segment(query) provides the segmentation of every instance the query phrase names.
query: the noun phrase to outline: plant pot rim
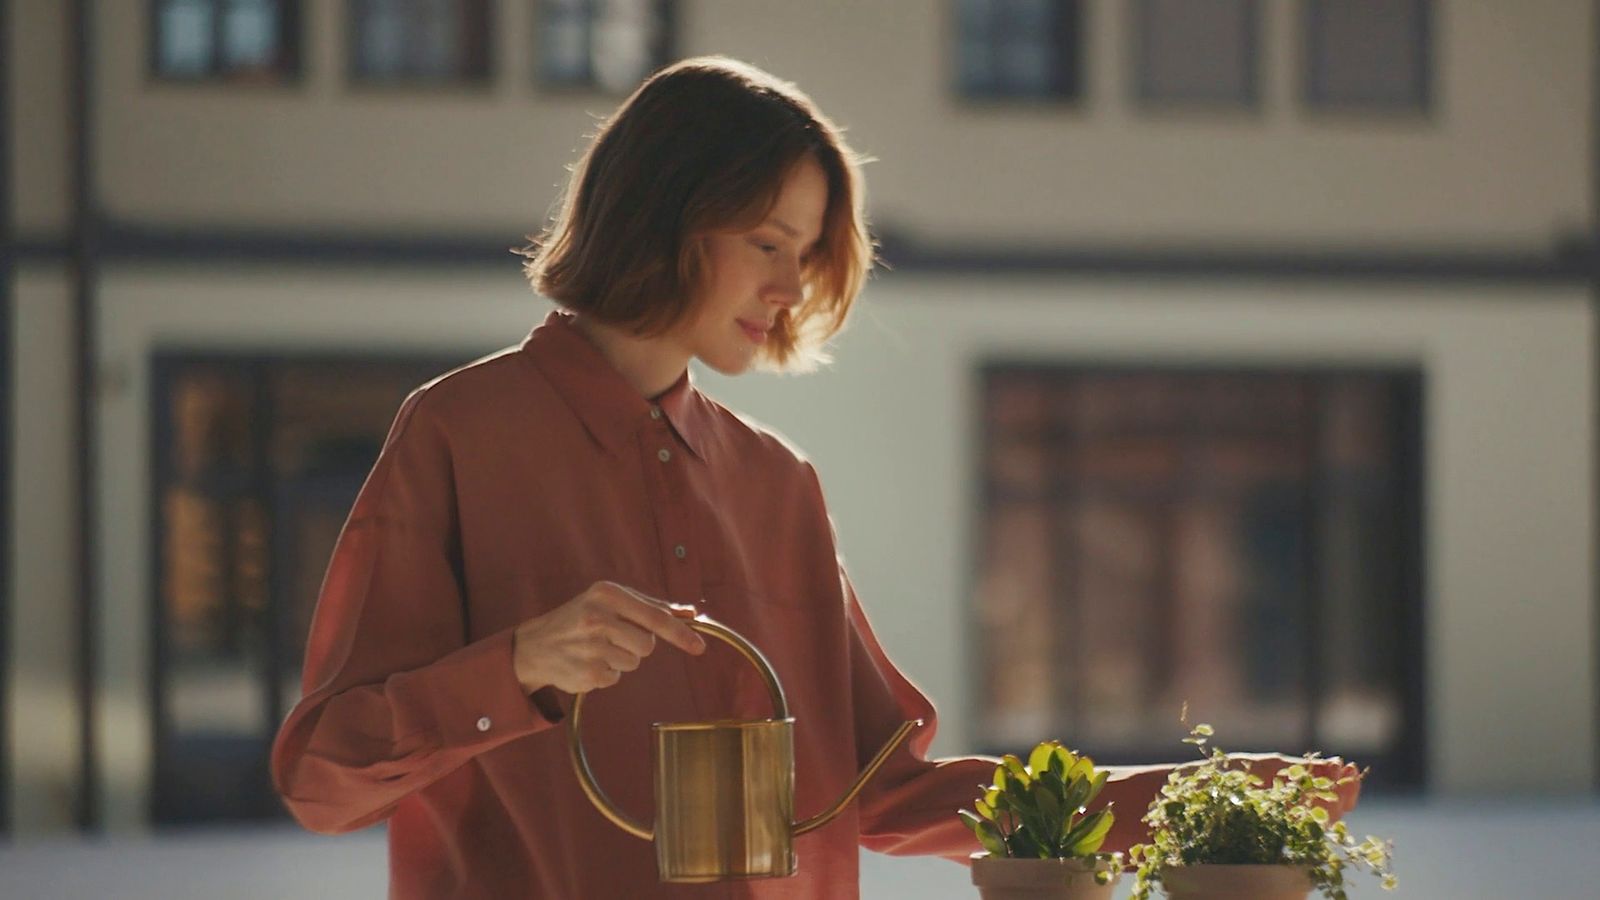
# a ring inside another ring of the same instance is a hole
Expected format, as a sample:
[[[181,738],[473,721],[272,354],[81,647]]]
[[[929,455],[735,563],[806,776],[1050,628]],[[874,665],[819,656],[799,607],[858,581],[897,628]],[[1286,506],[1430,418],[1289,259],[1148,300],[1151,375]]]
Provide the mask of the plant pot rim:
[[[1112,862],[1082,858],[1037,858],[1015,857],[997,857],[986,851],[976,851],[968,858],[975,862],[981,860],[999,863],[1038,864],[1081,868],[1087,871],[1094,871],[1099,869],[1112,867]],[[1120,858],[1124,855],[1118,852],[1115,856]]]
[[[1121,859],[1106,861],[1077,858],[1030,858],[996,857],[984,850],[970,854],[973,884],[988,887],[1035,887],[1043,885],[1066,885],[1081,880],[1092,881],[1096,872],[1105,871],[1110,873],[1109,885],[1117,884],[1122,874]]]

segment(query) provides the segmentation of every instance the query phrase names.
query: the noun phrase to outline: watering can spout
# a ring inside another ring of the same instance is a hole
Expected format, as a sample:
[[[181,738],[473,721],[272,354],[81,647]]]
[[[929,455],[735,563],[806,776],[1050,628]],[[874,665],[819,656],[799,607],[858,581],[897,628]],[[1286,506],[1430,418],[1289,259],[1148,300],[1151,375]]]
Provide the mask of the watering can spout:
[[[826,824],[840,814],[857,796],[865,784],[887,760],[909,735],[911,731],[923,724],[923,719],[914,719],[903,723],[856,778],[842,797],[824,812],[798,823],[794,829],[794,834],[798,836]]]

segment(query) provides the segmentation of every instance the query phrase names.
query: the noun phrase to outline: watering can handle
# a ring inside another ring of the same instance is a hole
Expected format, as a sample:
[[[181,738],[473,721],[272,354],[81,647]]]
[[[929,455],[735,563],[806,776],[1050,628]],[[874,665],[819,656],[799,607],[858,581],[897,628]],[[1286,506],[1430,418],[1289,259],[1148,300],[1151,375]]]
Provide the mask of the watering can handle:
[[[583,791],[595,807],[610,821],[623,830],[645,840],[653,840],[653,830],[635,820],[611,801],[599,786],[589,765],[582,746],[580,730],[583,704],[588,692],[576,694],[570,713],[569,753]],[[774,707],[774,717],[780,719],[789,718],[787,701],[774,669],[762,654],[742,636],[718,622],[702,615],[683,616],[692,629],[730,644],[760,671],[767,685]]]

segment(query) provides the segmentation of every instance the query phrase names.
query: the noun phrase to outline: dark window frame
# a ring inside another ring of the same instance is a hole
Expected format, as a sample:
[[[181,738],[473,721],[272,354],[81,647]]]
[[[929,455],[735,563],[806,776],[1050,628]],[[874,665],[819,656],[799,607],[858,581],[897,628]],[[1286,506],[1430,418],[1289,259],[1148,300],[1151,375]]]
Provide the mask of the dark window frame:
[[[1367,785],[1381,791],[1406,794],[1427,790],[1429,780],[1426,705],[1427,674],[1425,470],[1425,373],[1415,366],[1226,363],[1206,364],[1055,362],[995,357],[981,361],[974,369],[973,491],[967,585],[966,624],[969,635],[983,635],[982,611],[976,599],[985,564],[985,524],[998,496],[988,470],[991,441],[985,385],[991,376],[1021,375],[1061,382],[1088,375],[1156,374],[1171,375],[1265,375],[1306,377],[1379,376],[1389,382],[1400,400],[1393,412],[1397,513],[1415,526],[1400,529],[1396,624],[1399,637],[1396,670],[1400,720],[1391,752],[1358,761],[1373,768]],[[987,703],[982,682],[990,664],[986,642],[978,638],[965,642],[965,664],[974,675],[968,686],[969,709],[982,710]],[[1144,765],[1183,760],[1180,730],[1175,713],[1172,747],[1102,760],[1110,764]],[[1314,554],[1307,568],[1307,653],[1315,660],[1319,575]],[[1272,748],[1292,753],[1319,748],[1315,711],[1322,686],[1311,671],[1307,683],[1308,722],[1303,747]],[[969,725],[971,743],[979,753],[998,755],[1027,749],[999,745],[985,733],[981,714],[974,714]],[[1072,734],[1056,736],[1071,743]],[[1264,748],[1229,747],[1240,751]]]
[[[279,50],[278,59],[272,69],[276,77],[269,80],[243,76],[240,72],[250,72],[226,66],[221,61],[221,48],[223,44],[224,10],[228,0],[204,0],[213,7],[212,40],[213,52],[210,66],[204,73],[197,75],[174,74],[163,70],[161,57],[162,37],[160,17],[167,0],[146,0],[146,77],[148,82],[165,85],[221,85],[268,89],[301,87],[305,79],[304,52],[306,18],[301,0],[274,0],[279,10]]]
[[[996,84],[975,85],[968,82],[963,68],[964,20],[960,0],[951,0],[946,8],[947,19],[951,93],[960,104],[980,107],[1013,106],[1078,109],[1088,103],[1090,19],[1093,13],[1087,0],[1050,0],[1054,20],[1052,42],[1055,52],[1055,62],[1047,84],[1041,90],[1024,90]],[[990,45],[999,43],[991,37]]]
[[[458,54],[456,70],[451,76],[439,77],[410,73],[389,75],[366,72],[361,69],[361,55],[359,49],[362,32],[362,14],[366,9],[366,0],[345,0],[344,22],[345,36],[345,78],[348,85],[361,90],[414,90],[418,91],[456,89],[482,91],[491,89],[496,79],[499,60],[496,45],[497,0],[453,0],[459,8],[461,4],[471,4],[472,8],[462,13],[461,20],[481,31],[473,40],[482,50],[478,59]],[[481,21],[471,21],[474,11]]]
[[[530,20],[533,31],[532,82],[538,93],[554,96],[577,95],[622,96],[631,92],[637,84],[614,92],[596,81],[592,43],[585,53],[585,71],[582,78],[566,80],[551,79],[545,67],[545,12],[550,0],[532,0]],[[669,64],[676,58],[679,41],[679,13],[678,0],[652,0],[660,27],[651,62],[640,76],[640,80]],[[587,5],[586,32],[593,27],[594,17],[593,0],[581,0]]]
[[[1325,40],[1320,26],[1322,21],[1318,8],[1331,0],[1307,0],[1301,10],[1303,30],[1302,58],[1300,64],[1303,81],[1302,99],[1305,106],[1314,112],[1337,115],[1365,115],[1427,118],[1434,113],[1436,101],[1434,70],[1437,32],[1437,11],[1432,0],[1393,0],[1413,4],[1420,19],[1414,50],[1414,62],[1418,93],[1415,102],[1389,102],[1334,100],[1327,97],[1327,86],[1322,82],[1318,63],[1322,56]]]
[[[1151,0],[1132,0],[1129,9],[1132,18],[1129,29],[1131,81],[1133,88],[1133,99],[1138,106],[1155,111],[1180,110],[1243,112],[1260,113],[1263,107],[1261,84],[1263,42],[1262,38],[1263,18],[1260,0],[1237,0],[1245,6],[1246,22],[1240,45],[1244,57],[1240,64],[1246,78],[1245,94],[1237,100],[1197,97],[1156,96],[1149,81],[1146,60],[1151,56]]]
[[[12,544],[15,496],[12,486],[14,475],[15,386],[13,348],[16,314],[14,279],[16,248],[13,222],[11,66],[0,64],[0,518],[0,597],[0,655],[9,661],[0,667],[0,735],[9,735],[12,724],[11,686],[9,649],[13,628],[12,620],[18,605],[14,601],[16,580]],[[0,743],[0,840],[11,834],[12,742],[6,739]],[[0,46],[11,46],[11,13],[9,0],[0,0]]]
[[[150,786],[146,812],[152,825],[159,828],[287,818],[287,811],[264,780],[255,796],[237,798],[238,814],[224,819],[198,814],[164,792],[177,770],[167,751],[173,736],[165,692],[172,669],[167,631],[168,617],[161,587],[168,572],[164,553],[167,534],[161,499],[172,480],[169,463],[174,441],[174,424],[167,406],[173,385],[185,372],[216,367],[254,379],[252,409],[267,414],[252,420],[252,462],[241,489],[266,500],[268,578],[268,603],[262,626],[269,636],[269,648],[260,677],[267,722],[260,758],[267,759],[274,736],[291,704],[283,695],[285,650],[295,651],[290,658],[299,657],[293,642],[304,642],[306,635],[288,633],[288,599],[284,593],[284,546],[278,541],[272,517],[283,486],[274,483],[265,459],[273,421],[269,383],[273,372],[287,366],[385,366],[412,367],[444,373],[481,354],[482,348],[464,347],[456,354],[435,350],[406,352],[228,350],[165,345],[152,350],[147,414],[150,425],[148,474],[150,489],[147,512],[149,574],[145,594],[149,612],[149,673],[146,688],[150,704]],[[360,478],[345,487],[360,488]]]

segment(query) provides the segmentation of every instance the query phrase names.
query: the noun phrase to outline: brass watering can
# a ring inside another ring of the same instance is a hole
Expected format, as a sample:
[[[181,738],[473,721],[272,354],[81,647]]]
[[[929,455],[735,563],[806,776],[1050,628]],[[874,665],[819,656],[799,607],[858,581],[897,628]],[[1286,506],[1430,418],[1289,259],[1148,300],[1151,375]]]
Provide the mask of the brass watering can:
[[[792,876],[797,868],[792,838],[825,825],[845,809],[866,782],[922,720],[904,722],[835,804],[820,814],[798,823],[794,821],[793,720],[776,673],[763,655],[741,635],[704,615],[687,620],[693,630],[729,643],[761,671],[773,701],[774,718],[653,724],[656,816],[654,828],[643,825],[615,806],[598,786],[582,749],[580,725],[585,694],[576,695],[570,713],[569,750],[582,789],[600,812],[623,831],[654,842],[660,879],[665,882],[699,883],[733,879]]]

